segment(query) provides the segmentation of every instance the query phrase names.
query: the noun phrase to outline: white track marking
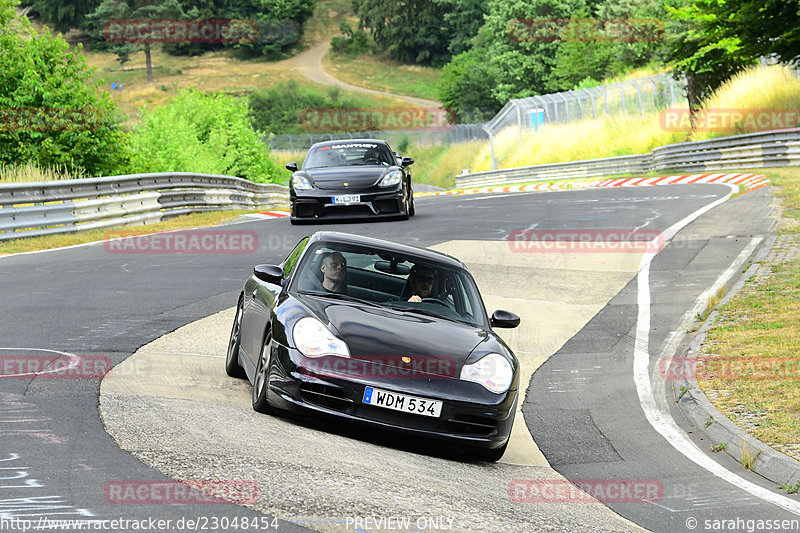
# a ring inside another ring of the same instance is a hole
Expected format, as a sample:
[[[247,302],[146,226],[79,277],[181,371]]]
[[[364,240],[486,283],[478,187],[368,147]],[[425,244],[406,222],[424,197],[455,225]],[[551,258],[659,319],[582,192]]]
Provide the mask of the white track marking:
[[[656,402],[651,385],[649,369],[649,343],[651,298],[649,283],[650,265],[656,254],[647,253],[642,258],[637,279],[637,298],[638,310],[633,369],[634,379],[641,406],[649,423],[660,434],[678,451],[692,461],[716,476],[759,498],[796,515],[800,515],[800,502],[791,499],[772,492],[740,477],[717,463],[695,445],[680,429],[670,415]],[[729,185],[733,191],[724,197],[692,213],[666,230],[663,235],[664,242],[668,242],[679,231],[706,212],[729,199],[739,189],[734,185]]]

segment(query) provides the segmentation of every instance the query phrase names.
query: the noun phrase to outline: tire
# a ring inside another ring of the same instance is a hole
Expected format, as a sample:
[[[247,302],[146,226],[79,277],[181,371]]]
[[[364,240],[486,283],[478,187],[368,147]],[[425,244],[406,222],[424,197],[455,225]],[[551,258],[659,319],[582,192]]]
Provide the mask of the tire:
[[[410,199],[408,212],[409,216],[414,216],[415,214],[415,207],[413,193],[413,188],[409,186],[409,191]]]
[[[270,413],[267,399],[268,393],[268,377],[270,362],[270,356],[269,352],[271,348],[271,332],[267,332],[256,367],[253,383],[252,406],[255,411],[262,413]]]
[[[499,448],[493,449],[479,449],[473,450],[471,454],[474,458],[479,460],[491,462],[495,462],[501,459],[505,452],[507,448],[508,444],[508,439],[505,444]]]
[[[226,356],[225,369],[228,376],[236,378],[244,378],[246,375],[239,362],[239,356],[241,337],[241,329],[242,311],[243,300],[241,295],[237,304],[236,313],[232,327]]]

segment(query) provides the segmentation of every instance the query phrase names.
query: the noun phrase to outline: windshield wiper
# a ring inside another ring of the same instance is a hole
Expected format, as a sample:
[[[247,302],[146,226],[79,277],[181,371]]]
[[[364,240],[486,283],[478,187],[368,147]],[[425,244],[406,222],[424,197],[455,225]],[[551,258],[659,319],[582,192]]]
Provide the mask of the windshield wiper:
[[[388,306],[393,310],[401,311],[406,312],[410,312],[427,316],[438,318],[442,318],[450,320],[454,320],[447,316],[443,315],[417,308],[413,307],[395,306]]]
[[[348,295],[343,293],[327,292],[322,292],[302,290],[297,293],[303,295],[322,296],[340,300],[353,301],[366,304],[375,307],[382,307],[375,303]]]

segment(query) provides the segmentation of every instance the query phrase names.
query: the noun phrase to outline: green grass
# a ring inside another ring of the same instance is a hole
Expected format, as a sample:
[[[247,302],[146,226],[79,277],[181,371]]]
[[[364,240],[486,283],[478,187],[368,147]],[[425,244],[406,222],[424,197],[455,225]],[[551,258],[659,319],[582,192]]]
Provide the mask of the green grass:
[[[797,355],[800,351],[800,259],[788,259],[762,268],[736,295],[720,308],[719,317],[708,333],[699,356],[698,381],[703,390],[724,390],[726,394],[717,396],[713,403],[733,421],[744,411],[757,414],[753,427],[746,428],[753,436],[769,444],[794,444],[800,442],[800,366],[797,362]],[[761,170],[777,187],[786,210],[784,214],[797,222],[800,212],[800,167]],[[800,246],[797,224],[782,234],[793,246]]]
[[[323,60],[323,64],[326,70],[335,77],[350,84],[395,94],[417,97],[434,101],[438,101],[438,95],[436,87],[441,78],[441,69],[423,66],[403,64],[377,54],[366,54],[355,57],[335,56],[329,52]]]

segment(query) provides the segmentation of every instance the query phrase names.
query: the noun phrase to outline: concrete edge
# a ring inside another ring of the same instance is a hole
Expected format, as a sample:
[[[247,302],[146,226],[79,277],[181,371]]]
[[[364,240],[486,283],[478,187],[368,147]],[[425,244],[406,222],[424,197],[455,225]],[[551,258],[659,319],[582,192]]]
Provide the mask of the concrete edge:
[[[724,452],[735,461],[741,463],[742,450],[757,454],[752,471],[783,488],[787,485],[793,486],[800,481],[800,462],[762,442],[746,432],[713,405],[702,390],[694,377],[694,363],[708,331],[716,321],[719,314],[718,307],[727,302],[739,292],[749,277],[762,267],[759,263],[766,257],[778,236],[771,232],[775,224],[775,219],[768,219],[763,228],[766,237],[744,262],[750,266],[744,272],[731,276],[725,283],[726,295],[709,315],[697,333],[686,333],[683,345],[673,360],[680,362],[683,358],[690,363],[683,366],[692,370],[685,379],[672,379],[672,392],[678,409],[698,433],[710,441],[714,445],[725,443]]]

